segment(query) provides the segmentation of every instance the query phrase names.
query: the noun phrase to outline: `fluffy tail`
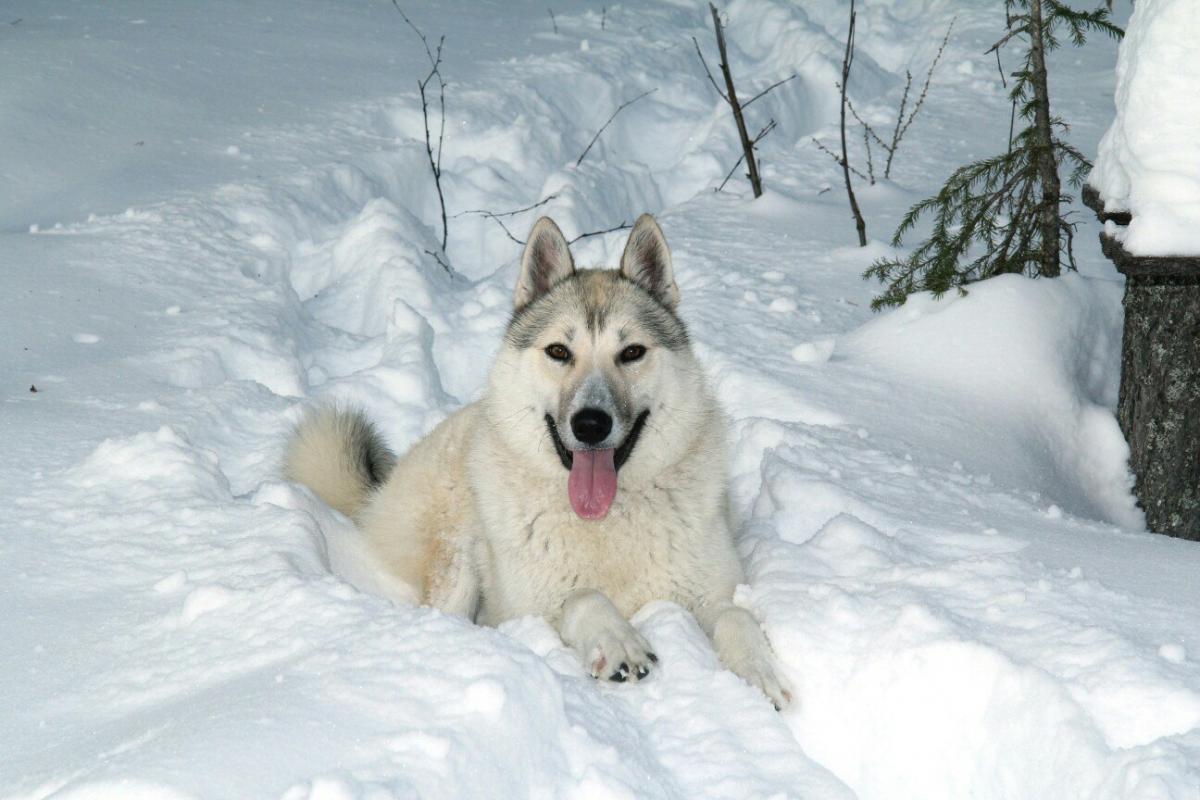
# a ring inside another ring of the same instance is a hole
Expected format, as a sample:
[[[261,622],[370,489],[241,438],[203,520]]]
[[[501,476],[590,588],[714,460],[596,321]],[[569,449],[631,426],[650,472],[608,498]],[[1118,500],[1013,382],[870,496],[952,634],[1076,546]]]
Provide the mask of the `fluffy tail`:
[[[305,484],[325,502],[347,516],[354,517],[362,507],[371,492],[385,481],[396,460],[371,422],[359,411],[325,406],[310,410],[296,429],[288,445],[284,463],[284,474],[289,479]]]

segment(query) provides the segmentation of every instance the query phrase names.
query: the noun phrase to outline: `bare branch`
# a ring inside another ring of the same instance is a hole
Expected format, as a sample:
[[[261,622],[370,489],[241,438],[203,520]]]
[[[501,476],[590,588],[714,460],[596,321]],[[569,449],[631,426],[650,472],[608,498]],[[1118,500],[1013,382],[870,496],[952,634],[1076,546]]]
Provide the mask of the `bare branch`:
[[[448,242],[448,225],[444,194],[441,182],[441,163],[443,151],[445,128],[445,94],[446,84],[440,72],[445,35],[440,38],[435,51],[430,48],[427,38],[419,28],[408,18],[399,5],[398,0],[392,0],[394,6],[406,23],[419,37],[423,45],[430,63],[430,70],[424,79],[417,81],[422,105],[426,151],[439,201],[442,224],[441,248],[444,253]],[[436,78],[437,82],[440,119],[436,153],[434,147],[429,122],[429,99],[426,91],[428,86]],[[449,266],[439,259],[439,263],[450,272]]]
[[[742,164],[745,158],[744,152],[737,160],[728,172],[718,187],[714,188],[714,193],[718,193],[722,191],[725,186],[733,175],[739,165]],[[767,125],[756,135],[752,141],[752,145],[755,145],[768,134],[777,127],[775,120],[771,119]]]
[[[751,145],[755,145],[763,138],[777,127],[776,121],[772,118],[767,125],[762,128],[751,141]]]
[[[507,217],[512,216],[532,210],[545,204],[558,197],[558,193],[552,193],[543,199],[523,208],[505,212],[493,212],[481,209],[460,211],[450,218],[457,218],[469,214],[476,214],[488,217]]]
[[[643,98],[657,91],[657,87],[641,94],[621,104],[612,114],[591,140],[583,152],[576,161],[576,166],[579,166],[607,127],[611,124],[616,117],[622,110]]]
[[[717,193],[721,192],[738,167],[744,160],[744,152],[737,160],[726,175],[721,183],[713,192]]]
[[[764,96],[774,89],[798,77],[796,73],[793,73],[792,75],[769,86],[742,104],[743,111],[758,99]]]
[[[749,136],[742,108],[739,104],[734,80],[728,58],[723,28],[717,8],[710,1],[709,6],[716,36],[719,53],[721,58],[720,65],[726,88],[726,99],[732,111],[742,146],[748,171],[748,175],[755,198],[761,197],[763,192],[754,152],[754,145]]]
[[[555,34],[559,33],[556,20],[554,13],[552,9],[548,8],[547,10],[550,17],[552,21],[553,29]]]
[[[567,244],[573,244],[583,239],[631,228],[633,226],[627,222],[623,222],[607,229],[582,233],[569,240]],[[500,219],[498,215],[494,215],[488,214],[487,216],[494,221],[501,227],[508,238],[519,245],[525,246],[526,241],[517,238],[512,233]]]
[[[839,167],[843,166],[842,158],[813,136],[812,140],[820,150],[830,156]],[[848,166],[851,172],[863,180],[869,180],[868,176],[864,174],[852,166]]]
[[[893,138],[893,144],[890,152],[893,156],[896,148],[922,107],[930,87],[933,73],[943,54],[956,21],[955,17],[949,25],[937,52],[930,66],[920,94],[909,116],[902,127],[897,126],[897,131]],[[889,157],[888,167],[885,171],[885,177],[889,177],[891,157]],[[903,102],[902,100],[900,118],[903,118]],[[908,91],[906,86],[905,97]],[[911,74],[909,80],[911,84]]]
[[[429,255],[448,273],[453,274],[453,270],[439,255],[439,254],[431,250],[425,249],[424,252]]]
[[[568,244],[573,244],[582,239],[605,234],[621,230],[629,229],[633,226],[627,222],[623,222],[608,229],[582,233],[568,241]]]
[[[524,245],[526,242],[515,237],[500,218],[498,215],[486,214],[484,215],[496,222],[501,228],[510,240],[520,245]]]
[[[409,26],[418,36],[421,40],[425,48],[426,52],[431,64],[437,64],[428,44],[426,37],[420,30],[407,16],[400,7],[397,0],[392,0],[393,4],[404,20]],[[439,52],[439,60],[440,58],[440,50]]]
[[[844,179],[849,201],[854,218],[860,246],[866,247],[867,243],[865,222],[853,191],[847,152],[846,124],[847,87],[853,59],[856,22],[855,0],[850,1],[850,21],[842,68],[841,83],[841,110],[840,114],[841,156],[841,165],[843,169]]]
[[[872,186],[876,184],[873,160],[873,155],[868,134],[870,130],[869,126],[863,124],[863,138],[868,170],[869,182]]]
[[[721,90],[717,84],[712,74],[699,46],[698,42],[695,37],[691,37],[693,42],[698,56],[701,62],[707,76],[710,82],[720,97],[728,103],[729,99]]]
[[[871,125],[865,122],[858,114],[849,97],[847,95],[847,106],[853,116],[879,145],[886,150],[888,146],[877,134]],[[837,85],[840,92],[840,82]]]

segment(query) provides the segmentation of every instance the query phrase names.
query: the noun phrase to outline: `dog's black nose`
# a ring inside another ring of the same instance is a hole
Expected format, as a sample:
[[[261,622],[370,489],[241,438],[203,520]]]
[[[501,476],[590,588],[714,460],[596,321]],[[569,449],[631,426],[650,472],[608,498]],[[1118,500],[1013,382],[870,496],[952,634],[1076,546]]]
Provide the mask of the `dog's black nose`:
[[[584,408],[573,415],[571,419],[571,428],[574,435],[579,441],[585,444],[593,445],[603,441],[611,433],[613,422],[612,417],[602,410],[595,408]]]

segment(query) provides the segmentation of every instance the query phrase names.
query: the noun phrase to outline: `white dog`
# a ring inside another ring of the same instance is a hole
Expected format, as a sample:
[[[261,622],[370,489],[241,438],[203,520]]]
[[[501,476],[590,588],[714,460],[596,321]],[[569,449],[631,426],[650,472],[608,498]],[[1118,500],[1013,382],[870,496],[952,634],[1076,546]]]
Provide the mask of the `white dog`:
[[[675,311],[680,298],[665,237],[652,216],[642,215],[631,232],[618,270],[576,270],[566,241],[554,222],[544,217],[534,225],[524,252],[513,314],[483,398],[453,414],[397,461],[360,413],[324,408],[307,415],[289,446],[285,471],[358,523],[381,561],[430,605],[492,625],[521,615],[540,615],[551,621],[597,679],[634,682],[648,675],[658,658],[627,618],[651,600],[671,600],[689,609],[710,637],[724,665],[764,692],[781,709],[791,696],[776,674],[769,644],[754,616],[732,602],[734,589],[744,578],[728,524],[726,424],[689,345],[687,330]]]

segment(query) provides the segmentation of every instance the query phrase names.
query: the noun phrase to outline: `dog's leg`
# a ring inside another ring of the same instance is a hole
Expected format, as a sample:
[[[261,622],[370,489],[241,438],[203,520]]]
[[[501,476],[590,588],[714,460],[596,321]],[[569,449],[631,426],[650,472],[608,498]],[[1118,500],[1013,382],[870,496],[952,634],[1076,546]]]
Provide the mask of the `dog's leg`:
[[[786,708],[792,700],[791,692],[776,673],[773,653],[759,623],[749,611],[726,600],[707,603],[696,610],[696,617],[711,639],[722,662],[726,667],[752,685],[760,688],[779,710]]]
[[[559,629],[564,642],[578,651],[592,677],[618,682],[636,681],[645,677],[658,659],[647,642],[620,613],[604,594],[596,590],[584,589],[573,593],[564,601]]]

